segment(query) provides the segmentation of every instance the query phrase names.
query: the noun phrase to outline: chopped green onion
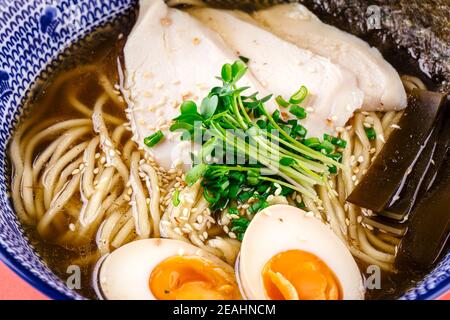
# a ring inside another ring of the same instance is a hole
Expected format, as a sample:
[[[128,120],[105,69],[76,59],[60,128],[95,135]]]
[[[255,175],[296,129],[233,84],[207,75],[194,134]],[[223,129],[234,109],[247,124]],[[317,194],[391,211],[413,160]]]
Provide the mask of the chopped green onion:
[[[307,117],[307,113],[306,113],[305,109],[297,105],[292,105],[290,108],[290,113],[297,117],[299,119],[305,119]]]
[[[162,139],[163,139],[164,135],[160,129],[159,131],[144,139],[144,143],[147,147],[151,148],[158,144]]]
[[[242,241],[243,239],[244,234],[250,223],[250,222],[247,218],[243,217],[238,218],[240,219],[233,219],[231,222],[231,231],[235,233],[239,241]]]
[[[299,124],[294,127],[292,132],[296,134],[300,137],[303,138],[305,137],[307,133],[307,129],[301,125],[300,126]]]
[[[175,190],[173,194],[172,200],[172,204],[176,207],[180,204],[179,194],[179,190],[178,188],[176,189]]]
[[[333,137],[331,142],[336,146],[343,148],[346,148],[347,144],[347,141],[344,140],[336,137]]]
[[[332,174],[336,174],[337,172],[337,167],[335,166],[330,166],[329,168],[329,172]]]
[[[330,159],[331,158],[336,161],[340,162],[342,158],[343,154],[342,156],[342,153],[331,153],[327,155]]]
[[[261,119],[257,121],[257,126],[261,129],[266,129],[267,127],[267,122],[263,120],[261,120]]]
[[[246,191],[247,192],[243,192],[238,195],[238,201],[242,203],[246,203],[252,196],[252,194],[250,192]]]
[[[327,141],[332,142],[332,138],[334,138],[328,134],[324,134],[323,137],[325,141]]]
[[[299,104],[304,101],[308,93],[307,87],[303,86],[291,97],[289,102],[292,104]]]
[[[318,147],[321,144],[320,141],[317,137],[314,137],[306,139],[303,142],[304,145],[309,147],[312,148]]]
[[[230,214],[240,215],[239,214],[239,212],[236,206],[233,206],[229,208],[228,211]]]
[[[269,206],[269,204],[264,200],[260,200],[260,201],[255,202],[248,208],[248,212],[251,214],[254,214],[260,211]]]
[[[333,144],[330,142],[326,140],[324,140],[317,148],[319,151],[324,152],[326,153],[324,154],[329,154],[333,152],[335,148]]]
[[[281,95],[280,95],[275,98],[275,99],[278,105],[282,107],[287,108],[290,106],[290,103],[284,99]]]
[[[275,110],[272,115],[272,117],[277,123],[281,118],[281,114],[279,110]]]
[[[328,134],[324,134],[324,140],[330,142],[334,145],[342,148],[346,148],[347,144],[347,141],[344,140],[337,137],[333,137]]]
[[[376,137],[376,133],[374,129],[375,128],[365,128],[365,131],[367,136],[369,140],[374,140]]]

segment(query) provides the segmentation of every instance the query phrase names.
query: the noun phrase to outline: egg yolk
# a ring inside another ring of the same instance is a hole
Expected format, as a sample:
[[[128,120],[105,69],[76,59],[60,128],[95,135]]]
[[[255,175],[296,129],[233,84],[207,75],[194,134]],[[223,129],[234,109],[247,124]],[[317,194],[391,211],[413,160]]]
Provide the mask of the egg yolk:
[[[273,300],[342,300],[341,285],[331,269],[318,257],[313,254],[300,250],[291,250],[277,254],[270,259],[263,268],[262,275],[264,286],[268,297]]]
[[[149,287],[156,299],[161,300],[236,300],[241,298],[239,290],[233,274],[225,271],[215,263],[200,257],[179,256],[169,258],[158,264],[151,274],[149,281]]]

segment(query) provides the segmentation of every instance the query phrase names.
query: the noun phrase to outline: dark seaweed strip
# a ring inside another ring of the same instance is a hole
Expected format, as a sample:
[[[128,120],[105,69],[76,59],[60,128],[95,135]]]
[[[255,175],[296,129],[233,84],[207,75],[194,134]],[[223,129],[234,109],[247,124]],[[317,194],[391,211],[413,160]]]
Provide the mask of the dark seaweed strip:
[[[446,158],[438,172],[440,180],[416,207],[411,213],[411,218],[409,222],[408,230],[400,245],[396,262],[396,264],[402,266],[406,265],[427,268],[437,262],[439,258],[448,246],[448,242],[450,225],[450,154]]]
[[[346,200],[352,203],[364,208],[370,209],[376,212],[380,212],[384,210],[401,186],[405,184],[407,171],[417,159],[424,147],[426,141],[435,123],[444,100],[444,96],[438,93],[426,91],[416,90],[409,102],[409,106],[405,111],[399,123],[401,129],[394,131],[380,153],[371,166],[366,174],[358,185]]]

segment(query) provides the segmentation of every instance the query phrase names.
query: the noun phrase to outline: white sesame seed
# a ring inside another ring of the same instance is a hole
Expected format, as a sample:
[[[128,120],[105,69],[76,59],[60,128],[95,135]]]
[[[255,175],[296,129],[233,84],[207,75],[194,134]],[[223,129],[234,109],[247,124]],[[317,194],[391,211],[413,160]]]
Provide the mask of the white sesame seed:
[[[305,213],[305,217],[312,218],[310,217],[314,217],[314,212],[310,211]]]

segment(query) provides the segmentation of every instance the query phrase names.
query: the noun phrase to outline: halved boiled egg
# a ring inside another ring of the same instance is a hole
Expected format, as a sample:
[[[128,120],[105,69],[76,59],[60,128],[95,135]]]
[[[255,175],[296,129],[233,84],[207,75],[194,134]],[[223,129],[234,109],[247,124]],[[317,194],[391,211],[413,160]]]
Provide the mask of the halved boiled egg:
[[[130,243],[118,249],[106,257],[101,263],[98,273],[98,294],[103,298],[109,299],[132,300],[136,299],[143,300],[231,300],[241,298],[235,277],[233,268],[216,257],[203,250],[182,241],[165,239],[147,239]]]
[[[357,265],[351,254],[344,244],[326,225],[316,218],[295,207],[287,205],[275,205],[267,208],[257,214],[250,224],[243,239],[239,259],[236,266],[237,275],[244,298],[250,299],[297,300],[319,300],[364,299],[364,291],[362,277]]]

